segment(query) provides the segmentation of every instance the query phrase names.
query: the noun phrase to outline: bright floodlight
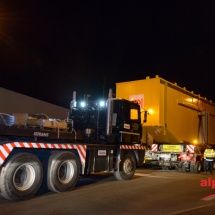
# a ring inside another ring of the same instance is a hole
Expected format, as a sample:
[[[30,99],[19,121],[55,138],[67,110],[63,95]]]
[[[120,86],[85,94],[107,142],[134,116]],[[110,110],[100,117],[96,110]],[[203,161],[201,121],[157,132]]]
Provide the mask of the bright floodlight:
[[[99,104],[100,107],[104,107],[105,106],[105,102],[104,101],[100,101]]]
[[[86,105],[86,104],[83,100],[80,104],[81,107],[85,107]]]

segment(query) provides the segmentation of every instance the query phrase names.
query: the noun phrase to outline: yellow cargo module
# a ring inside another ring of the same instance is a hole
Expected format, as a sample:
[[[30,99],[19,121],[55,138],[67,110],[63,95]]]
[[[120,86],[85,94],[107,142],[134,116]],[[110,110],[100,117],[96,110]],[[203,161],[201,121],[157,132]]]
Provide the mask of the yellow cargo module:
[[[196,94],[192,91],[188,91],[185,87],[178,86],[177,83],[172,83],[162,78],[157,75],[155,78],[146,77],[146,79],[126,82],[116,83],[116,97],[135,101],[139,103],[142,109],[142,115],[143,129],[142,142],[148,145],[152,145],[154,142],[159,143],[175,144],[179,143],[200,144],[215,143],[215,104],[207,99],[200,96],[200,94]],[[144,118],[147,114],[147,119],[144,123]]]

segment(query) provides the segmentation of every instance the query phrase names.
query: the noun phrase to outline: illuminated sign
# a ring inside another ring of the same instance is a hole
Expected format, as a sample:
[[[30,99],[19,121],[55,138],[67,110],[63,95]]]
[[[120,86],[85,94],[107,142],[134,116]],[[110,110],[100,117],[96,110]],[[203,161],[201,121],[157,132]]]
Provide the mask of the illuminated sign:
[[[174,152],[180,152],[181,150],[181,146],[179,145],[163,145],[163,152],[171,152],[169,151]]]
[[[142,109],[144,106],[144,95],[142,94],[138,94],[136,95],[130,95],[129,98],[130,101],[133,101],[139,104]]]

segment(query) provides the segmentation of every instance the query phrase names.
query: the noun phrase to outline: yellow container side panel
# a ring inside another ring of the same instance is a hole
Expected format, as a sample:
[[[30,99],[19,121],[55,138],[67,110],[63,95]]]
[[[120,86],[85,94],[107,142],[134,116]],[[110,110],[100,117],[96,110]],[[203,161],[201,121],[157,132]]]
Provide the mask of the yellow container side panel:
[[[215,107],[213,103],[212,104],[208,103],[204,103],[203,107],[204,107],[206,112],[209,113],[208,120],[208,125],[207,129],[208,133],[207,132],[208,138],[208,142],[211,143],[215,144]]]
[[[145,110],[150,111],[147,123],[150,125],[156,125],[160,124],[159,110],[160,96],[160,80],[159,78],[155,78],[153,79],[148,79],[133,81],[128,82],[116,83],[116,97],[131,100],[134,98],[134,100],[139,96],[140,99],[142,96],[141,105],[142,109]],[[144,114],[141,115],[141,116],[142,123],[143,121]]]
[[[160,106],[156,109],[159,109],[159,124],[155,125],[156,126],[162,126],[164,127],[166,122],[166,118],[167,112],[165,104],[166,89],[165,86],[160,83],[159,84],[159,89],[160,93],[159,102],[158,106]],[[153,117],[153,111],[152,114],[150,114],[148,118]],[[149,125],[148,123],[147,125]]]
[[[198,142],[199,120],[198,114],[199,112],[185,106],[180,105],[179,102],[187,98],[185,94],[184,93],[170,87],[168,87],[167,90],[167,100],[166,104],[167,108],[166,125],[167,127],[176,138],[180,142],[186,141],[191,143]]]
[[[215,115],[210,114],[209,116],[209,120],[208,125],[209,123],[208,130],[208,142],[211,143],[215,144]]]
[[[184,141],[196,144],[199,143],[203,144],[206,143],[215,143],[215,133],[213,132],[215,128],[215,118],[214,111],[215,113],[215,108],[214,104],[192,93],[188,93],[185,89],[184,91],[179,88],[175,88],[169,85],[167,92],[167,113],[168,111],[167,118],[167,127],[179,141]]]

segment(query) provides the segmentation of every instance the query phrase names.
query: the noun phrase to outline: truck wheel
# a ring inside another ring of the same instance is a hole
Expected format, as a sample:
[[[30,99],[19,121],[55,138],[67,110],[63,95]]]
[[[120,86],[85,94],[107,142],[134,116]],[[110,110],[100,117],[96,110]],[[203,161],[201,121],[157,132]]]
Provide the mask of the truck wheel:
[[[37,157],[31,154],[27,153],[22,153],[20,154],[14,155],[8,162],[5,167],[2,168],[0,176],[0,189],[4,198],[14,201],[23,200],[29,199],[35,195],[39,188],[42,182],[42,167],[40,162]]]
[[[161,169],[164,170],[168,170],[168,167],[167,166],[163,166],[162,164]]]
[[[183,165],[182,164],[181,171],[184,172],[189,172],[190,170],[187,166]]]
[[[47,180],[47,185],[50,191],[57,192],[64,192],[72,190],[75,185],[76,185],[79,175],[79,162],[77,158],[73,153],[63,151],[65,152],[57,152],[51,155],[49,159],[48,169]]]
[[[192,164],[190,164],[190,171],[191,173],[195,173],[194,167],[196,166]]]
[[[115,171],[114,170],[114,175],[117,180],[128,180],[132,178],[135,172],[136,168],[136,163],[133,155],[132,154],[128,154],[124,156],[121,161],[121,167],[118,167],[121,169],[119,169]]]
[[[200,173],[202,168],[201,162],[197,161],[195,165],[193,166],[194,172],[195,173]]]

